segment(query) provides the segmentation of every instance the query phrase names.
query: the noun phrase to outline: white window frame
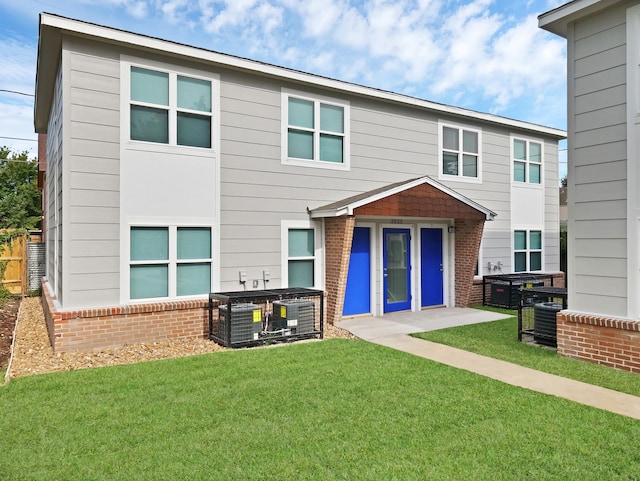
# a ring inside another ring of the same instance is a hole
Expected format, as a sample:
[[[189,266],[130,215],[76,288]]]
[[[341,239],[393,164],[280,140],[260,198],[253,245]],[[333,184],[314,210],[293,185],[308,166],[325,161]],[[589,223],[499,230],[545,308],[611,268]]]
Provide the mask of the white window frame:
[[[129,303],[139,303],[162,302],[168,300],[181,300],[200,299],[207,296],[210,293],[193,295],[177,295],[177,270],[178,265],[194,263],[210,263],[211,267],[210,290],[214,288],[214,228],[212,225],[194,224],[182,224],[152,223],[136,222],[128,225],[127,229],[126,252],[126,276],[122,279],[126,279],[122,286],[124,290],[124,296]],[[131,299],[130,284],[131,275],[130,268],[133,265],[168,265],[168,297],[139,298]],[[156,260],[131,261],[131,251],[130,253],[131,232],[133,228],[152,228],[167,229],[168,233],[168,246],[169,252],[168,259]],[[177,233],[179,228],[199,228],[210,229],[211,241],[212,245],[210,246],[211,258],[203,259],[178,259],[177,254]]]
[[[482,183],[482,153],[483,149],[482,132],[480,128],[468,125],[458,123],[438,120],[438,178],[441,180],[449,180],[458,182],[475,183]],[[457,152],[459,156],[459,167],[457,175],[445,174],[444,170],[443,151],[454,152],[444,148],[444,139],[443,130],[445,127],[459,130],[459,140],[460,150]],[[464,176],[463,173],[462,155],[464,154],[477,155],[477,177]],[[476,133],[478,137],[478,152],[464,152],[461,131],[467,131]]]
[[[313,258],[314,262],[314,289],[323,289],[324,272],[323,265],[323,246],[322,241],[323,237],[322,224],[309,220],[292,221],[284,220],[281,223],[281,283],[282,287],[289,287],[288,270],[289,260],[303,259],[301,258],[289,258],[288,232],[292,229],[314,229],[314,254]]]
[[[282,164],[336,170],[350,170],[350,102],[320,95],[313,95],[299,91],[282,88],[281,93],[281,140]],[[298,130],[304,130],[313,131],[314,137],[314,152],[313,159],[304,159],[288,157],[288,133],[289,129],[288,114],[288,101],[290,97],[306,100],[314,103],[314,129],[303,129],[299,127],[292,127]],[[333,135],[340,135],[339,133],[320,130],[320,104],[331,105],[341,107],[344,115],[343,120],[344,124],[343,141],[343,163],[338,163],[319,160],[319,138],[321,133],[325,133]]]
[[[512,249],[512,273],[523,272],[544,272],[545,268],[544,249],[544,231],[542,228],[532,227],[519,227],[513,229],[511,237]],[[526,249],[515,249],[515,233],[518,231],[526,232],[525,233],[527,245]],[[516,271],[515,253],[525,253],[526,257],[526,267],[524,271]],[[531,247],[530,236],[531,232],[540,232],[541,242],[541,249],[532,249]],[[541,262],[540,270],[531,271],[531,253],[536,253],[540,252]]]
[[[161,152],[176,151],[188,151],[191,155],[208,156],[219,151],[219,75],[212,73],[155,61],[121,55],[121,136],[123,144],[126,149]],[[168,143],[160,143],[148,141],[131,139],[130,124],[130,105],[138,105],[146,107],[167,109],[169,113],[168,124]],[[169,106],[140,102],[131,100],[131,67],[135,67],[169,74]],[[177,144],[177,116],[179,112],[211,117],[211,148],[183,145]],[[211,112],[205,112],[177,107],[177,80],[178,76],[204,80],[211,82]]]
[[[543,140],[519,135],[510,135],[510,158],[511,180],[513,185],[518,186],[528,186],[538,188],[543,188],[544,186],[545,145]],[[514,145],[516,140],[526,142],[526,160],[515,160],[515,150]],[[530,160],[530,143],[538,143],[541,147],[540,153],[541,157],[540,163],[532,162]],[[514,166],[516,162],[523,163],[525,164],[525,181],[515,181],[515,170]],[[532,183],[530,180],[530,164],[540,165],[540,183]]]

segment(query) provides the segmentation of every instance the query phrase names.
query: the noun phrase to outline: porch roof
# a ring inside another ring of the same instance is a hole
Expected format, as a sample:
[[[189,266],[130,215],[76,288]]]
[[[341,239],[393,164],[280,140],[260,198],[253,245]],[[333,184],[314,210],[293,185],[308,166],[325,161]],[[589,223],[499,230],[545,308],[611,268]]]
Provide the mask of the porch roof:
[[[427,176],[424,176],[390,184],[367,192],[365,192],[329,204],[312,209],[307,209],[312,218],[337,217],[345,215],[354,215],[354,212],[357,208],[365,206],[377,201],[388,198],[425,185],[430,186],[445,195],[475,210],[484,215],[486,220],[493,220],[497,214],[489,209],[483,206],[463,195]],[[455,217],[446,215],[446,213],[442,211],[442,217]]]

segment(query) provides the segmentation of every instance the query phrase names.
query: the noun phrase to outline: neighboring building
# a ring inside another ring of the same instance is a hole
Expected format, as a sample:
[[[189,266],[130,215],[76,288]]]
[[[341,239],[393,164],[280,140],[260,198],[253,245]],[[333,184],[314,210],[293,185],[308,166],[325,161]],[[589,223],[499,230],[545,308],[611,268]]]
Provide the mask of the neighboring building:
[[[562,354],[640,373],[640,173],[638,164],[640,141],[640,1],[590,0],[576,0],[539,16],[540,27],[567,38],[568,81],[568,310],[558,315],[558,350]]]
[[[562,185],[559,189],[559,213],[560,225],[566,226],[568,219],[567,193],[567,187]]]
[[[326,291],[326,320],[333,323],[345,315],[373,315],[438,306],[466,306],[481,299],[480,282],[482,274],[521,271],[552,272],[563,280],[559,271],[558,144],[564,131],[431,102],[49,14],[41,14],[35,109],[35,131],[47,134],[46,215],[48,258],[44,300],[51,338],[56,351],[93,348],[177,336],[204,336],[206,327],[208,292],[262,288],[313,287]]]

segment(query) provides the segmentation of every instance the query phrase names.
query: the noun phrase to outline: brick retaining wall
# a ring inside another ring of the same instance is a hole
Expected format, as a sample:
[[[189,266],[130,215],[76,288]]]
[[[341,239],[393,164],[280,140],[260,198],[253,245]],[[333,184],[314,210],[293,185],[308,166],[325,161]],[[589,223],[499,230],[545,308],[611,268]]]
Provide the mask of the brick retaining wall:
[[[208,335],[208,299],[165,302],[69,311],[58,311],[55,306],[54,299],[47,285],[43,285],[42,303],[54,352],[84,351],[121,346],[141,342],[152,342],[175,338],[202,338]]]
[[[571,358],[583,360],[640,374],[640,322],[628,320],[603,317],[567,311],[561,311],[557,316],[557,345],[559,354]]]

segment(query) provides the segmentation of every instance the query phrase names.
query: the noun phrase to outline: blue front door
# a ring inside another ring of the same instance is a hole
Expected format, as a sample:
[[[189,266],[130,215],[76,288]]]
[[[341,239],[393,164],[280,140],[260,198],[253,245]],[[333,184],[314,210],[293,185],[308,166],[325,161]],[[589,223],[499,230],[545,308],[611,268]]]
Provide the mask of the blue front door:
[[[399,228],[385,228],[383,231],[383,280],[384,302],[384,312],[392,312],[411,309],[411,282],[410,251],[410,230]]]
[[[443,279],[443,230],[440,228],[421,228],[421,240],[421,306],[425,307],[443,305],[444,284]]]
[[[371,257],[370,228],[366,227],[355,227],[354,232],[350,257],[347,281],[343,311],[343,315],[353,315],[371,313]]]

